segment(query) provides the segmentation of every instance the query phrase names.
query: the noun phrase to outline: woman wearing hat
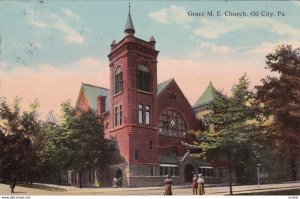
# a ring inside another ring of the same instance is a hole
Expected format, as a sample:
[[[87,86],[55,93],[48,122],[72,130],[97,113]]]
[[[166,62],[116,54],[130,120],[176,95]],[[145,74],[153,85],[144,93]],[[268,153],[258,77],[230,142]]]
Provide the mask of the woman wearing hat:
[[[197,179],[197,174],[194,174],[194,176],[192,180],[193,195],[197,195],[198,184]]]
[[[171,180],[169,175],[166,175],[165,184],[165,191],[164,195],[172,195],[172,190],[171,186],[172,182],[172,178]]]
[[[202,174],[200,174],[199,173],[197,182],[198,184],[198,194],[201,195],[205,194],[204,187],[204,179],[202,178]]]

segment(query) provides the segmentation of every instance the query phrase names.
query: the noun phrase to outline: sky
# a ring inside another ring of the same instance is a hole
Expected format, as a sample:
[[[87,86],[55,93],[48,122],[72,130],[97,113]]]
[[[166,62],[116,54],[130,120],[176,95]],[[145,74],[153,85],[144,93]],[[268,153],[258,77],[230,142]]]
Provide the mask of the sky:
[[[152,34],[156,41],[156,49],[160,51],[158,58],[158,83],[174,77],[179,86],[189,101],[193,105],[211,81],[216,88],[230,94],[230,88],[237,82],[239,77],[247,73],[252,86],[260,84],[260,80],[271,73],[265,67],[265,56],[281,44],[289,44],[295,48],[300,46],[300,1],[166,1],[137,1],[131,0],[131,14],[137,37],[148,41]],[[128,1],[87,1],[81,0],[73,1],[69,0],[61,1],[39,0],[33,1],[27,0],[11,1],[5,0],[0,3],[0,97],[6,97],[10,104],[15,96],[21,96],[24,109],[37,98],[40,103],[40,114],[43,119],[51,109],[55,113],[60,114],[60,104],[69,98],[74,106],[82,82],[109,88],[109,69],[107,56],[110,52],[110,45],[113,40],[120,41],[124,36],[124,29],[128,13]],[[206,13],[212,11],[215,16],[189,16],[188,11]],[[249,16],[224,16],[226,11],[235,12],[245,12]],[[258,12],[260,16],[251,16],[251,11]],[[273,12],[274,16],[261,16]],[[278,10],[286,16],[277,15]],[[216,16],[218,10],[223,16]]]

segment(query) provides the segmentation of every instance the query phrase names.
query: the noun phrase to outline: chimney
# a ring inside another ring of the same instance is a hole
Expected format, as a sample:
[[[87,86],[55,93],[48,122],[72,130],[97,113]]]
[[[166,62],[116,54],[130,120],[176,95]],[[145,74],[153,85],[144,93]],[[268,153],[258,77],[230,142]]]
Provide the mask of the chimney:
[[[101,95],[97,97],[97,112],[99,115],[105,112],[105,104],[106,96],[101,96]]]

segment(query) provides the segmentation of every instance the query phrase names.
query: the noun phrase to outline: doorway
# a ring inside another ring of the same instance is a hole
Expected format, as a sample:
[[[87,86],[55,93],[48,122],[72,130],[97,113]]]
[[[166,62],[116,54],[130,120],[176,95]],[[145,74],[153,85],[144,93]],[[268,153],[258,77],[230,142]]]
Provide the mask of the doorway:
[[[192,181],[193,176],[194,172],[194,168],[191,164],[187,164],[185,168],[185,173],[184,171],[185,175],[185,182],[187,183],[191,183]]]
[[[122,187],[123,176],[122,175],[122,170],[120,169],[119,168],[116,172],[115,178],[116,176],[117,180],[117,185],[118,187]]]

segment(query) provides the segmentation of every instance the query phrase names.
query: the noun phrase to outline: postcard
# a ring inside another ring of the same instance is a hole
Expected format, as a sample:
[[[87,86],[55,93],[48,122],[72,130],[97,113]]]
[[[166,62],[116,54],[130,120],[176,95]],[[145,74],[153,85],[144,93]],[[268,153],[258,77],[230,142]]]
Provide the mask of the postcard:
[[[0,4],[0,85],[0,195],[4,198],[22,197],[27,198],[47,195],[60,197],[84,195],[88,197],[102,195],[154,195],[158,197],[165,195],[197,195],[221,197],[225,195],[293,195],[298,199],[300,168],[299,145],[299,115],[300,5],[300,1],[245,1],[241,0],[199,1],[159,1],[98,1],[2,0]]]

